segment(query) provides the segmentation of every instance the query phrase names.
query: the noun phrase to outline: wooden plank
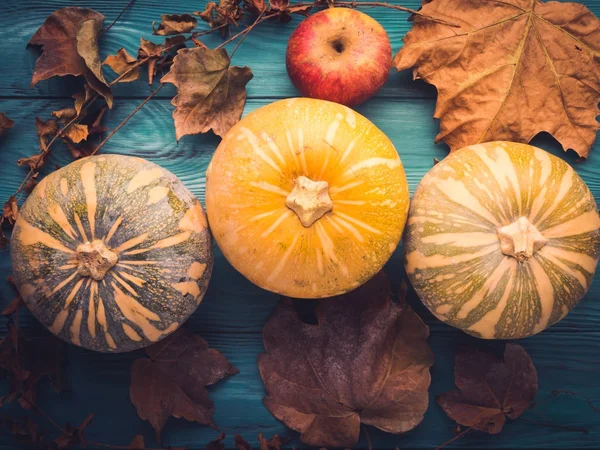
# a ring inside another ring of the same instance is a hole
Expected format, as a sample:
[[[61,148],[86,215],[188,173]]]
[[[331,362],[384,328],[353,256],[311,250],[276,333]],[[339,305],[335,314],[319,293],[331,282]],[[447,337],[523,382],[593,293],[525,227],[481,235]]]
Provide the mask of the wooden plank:
[[[262,351],[261,332],[264,322],[278,301],[277,296],[255,287],[234,270],[217,250],[214,275],[206,298],[187,324],[192,330],[202,335],[215,347],[221,350],[241,370],[240,374],[210,389],[216,405],[215,421],[229,433],[228,444],[232,445],[231,436],[238,432],[253,443],[258,432],[288,434],[284,426],[274,419],[261,404],[264,389],[257,370],[256,357]],[[129,366],[132,360],[143,354],[105,356],[69,346],[68,376],[73,392],[59,396],[48,391],[43,392],[39,402],[56,420],[76,422],[92,411],[98,414],[87,434],[89,439],[125,445],[136,432],[143,432],[151,443],[153,434],[149,425],[138,418],[128,398]],[[540,374],[540,400],[548,397],[550,389],[568,389],[586,394],[593,401],[600,404],[600,389],[593,376],[600,370],[598,351],[600,306],[596,300],[600,295],[600,283],[597,278],[588,296],[565,320],[541,334],[522,341],[533,357]],[[169,100],[151,101],[105,146],[104,150],[146,157],[173,171],[202,201],[204,196],[204,171],[219,140],[211,136],[188,136],[175,144]],[[441,158],[446,154],[445,147],[432,144],[437,126],[431,118],[434,100],[395,99],[385,101],[377,99],[358,109],[391,137],[403,159],[412,192],[433,163],[433,155]],[[393,436],[371,430],[374,448],[432,448],[450,438],[453,432],[453,424],[433,402],[433,395],[452,388],[452,360],[456,344],[475,340],[435,320],[412,294],[409,300],[431,328],[430,343],[436,355],[436,364],[432,370],[431,406],[422,425],[405,436]],[[13,165],[16,158],[33,153],[37,145],[33,120],[34,115],[46,117],[49,112],[63,105],[65,100],[15,100],[4,101],[3,107],[15,121],[15,128],[0,140],[0,169],[3,181],[0,185],[0,198],[6,198],[17,186],[24,172]],[[493,437],[477,434],[465,438],[460,444],[474,448],[519,448],[533,446],[560,448],[596,447],[597,436],[536,427],[523,421],[508,425],[504,433]],[[588,410],[584,400],[566,398],[551,401],[542,411],[558,423],[586,427],[598,431],[600,416]],[[217,434],[213,429],[171,419],[165,431],[165,442],[171,445],[189,445],[194,449],[200,449]],[[600,198],[600,177],[597,169],[600,159],[600,144],[596,144],[589,161],[574,165],[592,189],[598,202]],[[140,101],[122,99],[107,116],[107,124],[110,129],[118,124]],[[386,266],[397,286],[402,276],[402,257],[400,249]],[[548,137],[539,137],[534,143],[560,156],[560,147]],[[28,313],[21,318],[21,324],[38,336],[42,333],[41,327]],[[71,158],[58,146],[50,164],[67,164]],[[10,271],[7,253],[0,255],[0,278]],[[246,113],[268,103],[268,99],[251,99],[246,106]],[[4,288],[0,293],[0,306],[6,305],[14,293]],[[502,344],[477,342],[497,349]],[[561,155],[574,164],[574,154]],[[357,448],[366,448],[366,442],[363,437]],[[530,420],[539,420],[533,413],[527,413]]]
[[[33,70],[39,51],[33,47],[26,50],[27,42],[49,14],[67,4],[62,0],[31,0],[23,4],[19,2],[1,2],[0,9],[3,27],[0,31],[0,38],[4,44],[3,64],[0,70],[3,81],[0,87],[0,97],[12,96],[41,97],[69,97],[74,89],[72,76],[62,80],[58,77],[38,83],[32,90],[29,86]],[[285,67],[285,50],[289,36],[300,21],[301,17],[295,17],[289,24],[283,24],[278,22],[261,24],[250,34],[234,57],[233,63],[240,66],[249,65],[255,74],[248,86],[249,97],[289,97],[298,95],[288,78]],[[139,0],[103,37],[100,45],[103,57],[116,51],[119,47],[125,47],[132,55],[136,55],[141,37],[160,42],[160,36],[152,36],[151,23],[160,20],[160,14],[191,12],[203,7],[204,2],[167,0]],[[401,47],[401,39],[411,26],[407,19],[408,13],[381,8],[363,10],[382,23],[389,35],[394,53]],[[389,81],[377,96],[388,96],[434,97],[435,89],[422,83],[414,84],[408,71],[398,75],[394,69]],[[92,8],[106,15],[105,25],[110,23],[118,14],[127,1],[84,0],[77,2],[77,6]],[[150,91],[145,80],[132,83],[119,84],[114,90],[116,96],[144,98]],[[223,40],[217,33],[202,39],[208,46],[215,47]],[[161,92],[162,98],[172,98],[176,91],[170,87]],[[409,0],[401,4],[418,9],[420,0]],[[112,71],[106,67],[107,79],[114,79]],[[200,29],[208,28],[206,24],[200,23]],[[400,4],[395,0],[389,3]],[[232,49],[235,43],[227,47]]]

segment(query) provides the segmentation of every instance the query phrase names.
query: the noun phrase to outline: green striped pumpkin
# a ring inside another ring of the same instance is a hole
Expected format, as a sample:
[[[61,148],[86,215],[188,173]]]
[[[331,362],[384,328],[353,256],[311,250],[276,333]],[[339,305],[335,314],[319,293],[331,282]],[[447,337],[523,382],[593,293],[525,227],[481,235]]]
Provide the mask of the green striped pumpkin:
[[[488,339],[506,339],[521,338],[535,334],[562,319],[579,301],[590,287],[600,252],[600,220],[595,202],[585,183],[569,165],[560,159],[532,146],[507,142],[491,142],[467,147],[451,154],[432,169],[422,180],[416,191],[410,208],[405,241],[405,261],[407,273],[421,300],[439,319],[472,335]]]
[[[11,240],[11,257],[14,276],[19,290],[28,308],[49,330],[61,338],[76,345],[103,352],[119,352],[133,350],[156,342],[177,329],[198,306],[207,288],[213,265],[211,238],[203,208],[187,188],[170,172],[152,163],[139,158],[116,155],[102,155],[78,160],[44,178],[34,190],[21,209]]]

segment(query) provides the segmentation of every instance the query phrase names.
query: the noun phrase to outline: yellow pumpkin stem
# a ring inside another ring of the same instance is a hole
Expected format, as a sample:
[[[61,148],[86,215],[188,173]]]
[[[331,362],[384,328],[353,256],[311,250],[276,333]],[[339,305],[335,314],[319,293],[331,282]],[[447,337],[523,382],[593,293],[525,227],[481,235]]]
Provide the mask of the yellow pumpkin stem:
[[[314,181],[304,176],[300,176],[294,180],[294,187],[292,191],[286,198],[286,206],[293,211],[298,217],[303,226],[307,228],[324,215],[333,209],[333,204],[329,195],[329,184],[325,181]]]
[[[530,221],[526,217],[521,217],[516,221],[509,225],[497,229],[498,236],[501,246],[501,250],[505,255],[514,257],[520,262],[524,262],[533,256],[533,254],[543,247],[547,243],[546,239]]]
[[[104,244],[101,240],[96,239],[91,242],[80,244],[76,249],[78,261],[78,266],[77,270],[80,276],[88,276],[97,281],[102,280],[108,271],[117,263],[118,259],[117,255]]]

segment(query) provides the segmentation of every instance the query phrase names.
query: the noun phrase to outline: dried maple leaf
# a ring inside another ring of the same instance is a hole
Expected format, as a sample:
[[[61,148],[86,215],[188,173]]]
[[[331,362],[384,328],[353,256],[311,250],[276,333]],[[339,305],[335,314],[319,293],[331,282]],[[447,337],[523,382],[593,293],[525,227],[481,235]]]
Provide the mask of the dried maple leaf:
[[[3,210],[3,217],[8,220],[9,224],[13,224],[17,220],[19,211],[16,199],[14,195],[9,197],[9,200],[4,203]]]
[[[180,329],[163,340],[147,348],[146,352],[151,359],[144,358],[138,359],[132,364],[130,394],[131,400],[136,407],[139,416],[145,420],[149,420],[156,432],[159,442],[161,432],[169,416],[185,419],[214,427],[213,417],[214,406],[205,387],[238,372],[219,351],[211,348],[200,336],[191,334],[185,330]]]
[[[498,1],[462,0],[433,0],[424,3],[421,12],[459,24],[458,29],[413,16],[414,27],[404,38],[405,45],[394,58],[394,64],[399,71],[413,67],[413,76],[437,87],[438,97],[434,117],[440,119],[440,131],[435,142],[444,141],[454,150],[475,143],[496,140],[508,140],[528,143],[536,134],[544,131],[553,135],[565,149],[573,149],[582,157],[587,157],[599,127],[596,117],[600,100],[600,21],[582,4],[572,3],[513,0]]]
[[[263,400],[266,407],[289,427],[301,433],[300,439],[308,445],[338,447],[354,445],[358,439],[361,423],[374,426],[387,432],[396,433],[406,432],[419,424],[428,406],[429,368],[433,363],[433,355],[426,341],[429,334],[428,328],[401,297],[400,304],[394,303],[387,277],[382,272],[366,284],[347,294],[320,301],[316,311],[317,325],[303,323],[289,299],[284,299],[264,326],[263,339],[266,352],[259,356],[259,370],[269,395]]]
[[[175,124],[177,141],[184,135],[192,134],[205,133],[212,129],[215,134],[222,137],[241,117],[246,99],[246,85],[253,77],[251,69],[247,67],[230,66],[230,61],[225,49],[213,50],[207,48],[197,47],[179,50],[169,73],[162,78],[161,82],[173,83],[177,88],[178,93],[171,102],[176,108],[173,114]]]
[[[135,66],[138,60],[129,54],[124,48],[120,48],[115,55],[109,55],[102,64],[107,65],[118,75],[121,75],[128,71],[127,75],[120,78],[119,82],[130,82],[138,79],[140,74],[139,68]]]
[[[43,54],[37,60],[31,83],[32,87],[40,81],[55,76],[73,75],[78,76],[83,75],[86,81],[92,89],[105,98],[110,108],[112,104],[112,94],[102,74],[97,40],[105,16],[91,9],[75,7],[66,7],[53,12],[30,40],[29,44],[42,47]]]
[[[460,389],[447,392],[437,397],[437,401],[448,416],[461,425],[469,427],[492,434],[499,433],[503,427],[507,417],[514,420],[529,408],[537,395],[538,385],[537,372],[529,355],[521,346],[508,343],[505,348],[503,360],[497,356],[482,350],[471,348],[462,348],[457,351],[454,368],[455,384]]]
[[[14,122],[5,115],[5,113],[0,113],[0,136],[6,133],[6,131],[14,126]]]
[[[67,130],[63,136],[67,138],[74,143],[78,143],[82,141],[87,139],[88,135],[88,126],[83,124],[72,124]]]
[[[154,29],[154,22],[153,25],[153,34],[165,36],[191,32],[197,25],[197,19],[189,14],[180,14],[182,15],[174,14],[171,15],[165,14],[161,16],[161,21],[157,29]]]

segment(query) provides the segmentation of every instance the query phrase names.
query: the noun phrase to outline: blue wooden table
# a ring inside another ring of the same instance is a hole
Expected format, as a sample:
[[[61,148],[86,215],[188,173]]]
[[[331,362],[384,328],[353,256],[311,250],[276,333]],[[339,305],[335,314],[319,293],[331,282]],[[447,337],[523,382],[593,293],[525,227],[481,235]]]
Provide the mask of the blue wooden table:
[[[232,268],[217,249],[213,278],[205,299],[187,325],[225,355],[241,372],[209,389],[216,406],[215,423],[228,433],[227,446],[236,432],[255,445],[257,433],[294,436],[263,407],[261,400],[265,393],[256,364],[258,354],[263,351],[261,333],[264,322],[277,303],[279,298],[252,285]],[[1,0],[0,5],[0,109],[16,122],[14,128],[0,140],[0,199],[4,200],[16,190],[26,171],[16,166],[16,160],[38,152],[34,117],[49,118],[51,111],[70,105],[74,79],[52,79],[28,88],[38,51],[26,48],[26,43],[51,12],[65,6],[85,6],[103,13],[110,23],[118,14],[127,0]],[[129,399],[129,366],[139,354],[102,355],[71,346],[68,350],[67,373],[70,390],[58,394],[42,384],[38,404],[60,423],[79,423],[90,411],[97,415],[85,433],[92,440],[125,446],[137,432],[145,435],[147,445],[156,445],[150,424],[139,419]],[[539,335],[519,341],[531,355],[539,373],[539,402],[549,398],[552,389],[565,389],[584,394],[600,406],[600,275],[580,305],[561,322]],[[412,82],[410,73],[393,73],[384,88],[372,99],[357,109],[385,132],[397,147],[407,172],[411,193],[432,165],[434,157],[444,158],[448,148],[433,143],[439,125],[432,118],[435,102],[435,89],[420,82]],[[219,140],[213,136],[186,136],[177,144],[171,115],[174,90],[169,84],[120,130],[101,151],[144,157],[173,171],[204,202],[205,170]],[[582,398],[562,396],[545,404],[541,411],[554,423],[589,428],[588,434],[538,426],[524,421],[509,423],[501,434],[493,436],[473,432],[451,445],[462,448],[600,448],[600,413],[593,411]],[[374,448],[433,448],[454,436],[455,425],[435,403],[434,396],[453,387],[453,358],[456,344],[469,342],[501,350],[502,343],[477,341],[435,320],[411,293],[409,300],[431,329],[430,344],[437,358],[432,371],[430,407],[421,426],[404,435],[389,435],[371,429]],[[298,95],[286,75],[284,58],[287,39],[300,19],[296,17],[290,24],[264,23],[252,32],[235,55],[233,64],[251,66],[255,77],[249,84],[245,114],[277,99]],[[151,22],[159,20],[161,14],[203,10],[205,1],[179,0],[139,0],[101,40],[103,57],[122,47],[136,55],[140,36],[151,38]],[[532,143],[572,163],[600,202],[600,140],[596,143],[587,162],[577,163],[574,152],[564,153],[550,136],[538,136]],[[169,419],[163,435],[165,444],[200,449],[217,436],[216,430],[181,420]],[[115,107],[105,116],[109,130],[118,124],[151,92],[145,81],[115,86]],[[383,24],[389,35],[395,53],[402,45],[401,39],[410,28],[406,13],[381,8],[365,10]],[[8,250],[0,253],[0,308],[5,308],[15,293],[4,281],[10,270]],[[385,268],[397,285],[403,277],[402,255],[400,248]],[[21,316],[20,325],[36,336],[45,332],[27,312]],[[58,145],[48,166],[69,164],[71,156]],[[0,448],[17,448],[9,435],[0,433]],[[587,6],[600,16],[600,0],[586,0]],[[212,48],[222,40],[214,35],[204,40]],[[419,0],[406,0],[402,5],[418,9]],[[526,413],[525,418],[540,420],[533,413]],[[357,447],[368,446],[363,435]],[[301,446],[297,438],[289,445]],[[0,327],[3,331],[6,319],[2,318]]]

